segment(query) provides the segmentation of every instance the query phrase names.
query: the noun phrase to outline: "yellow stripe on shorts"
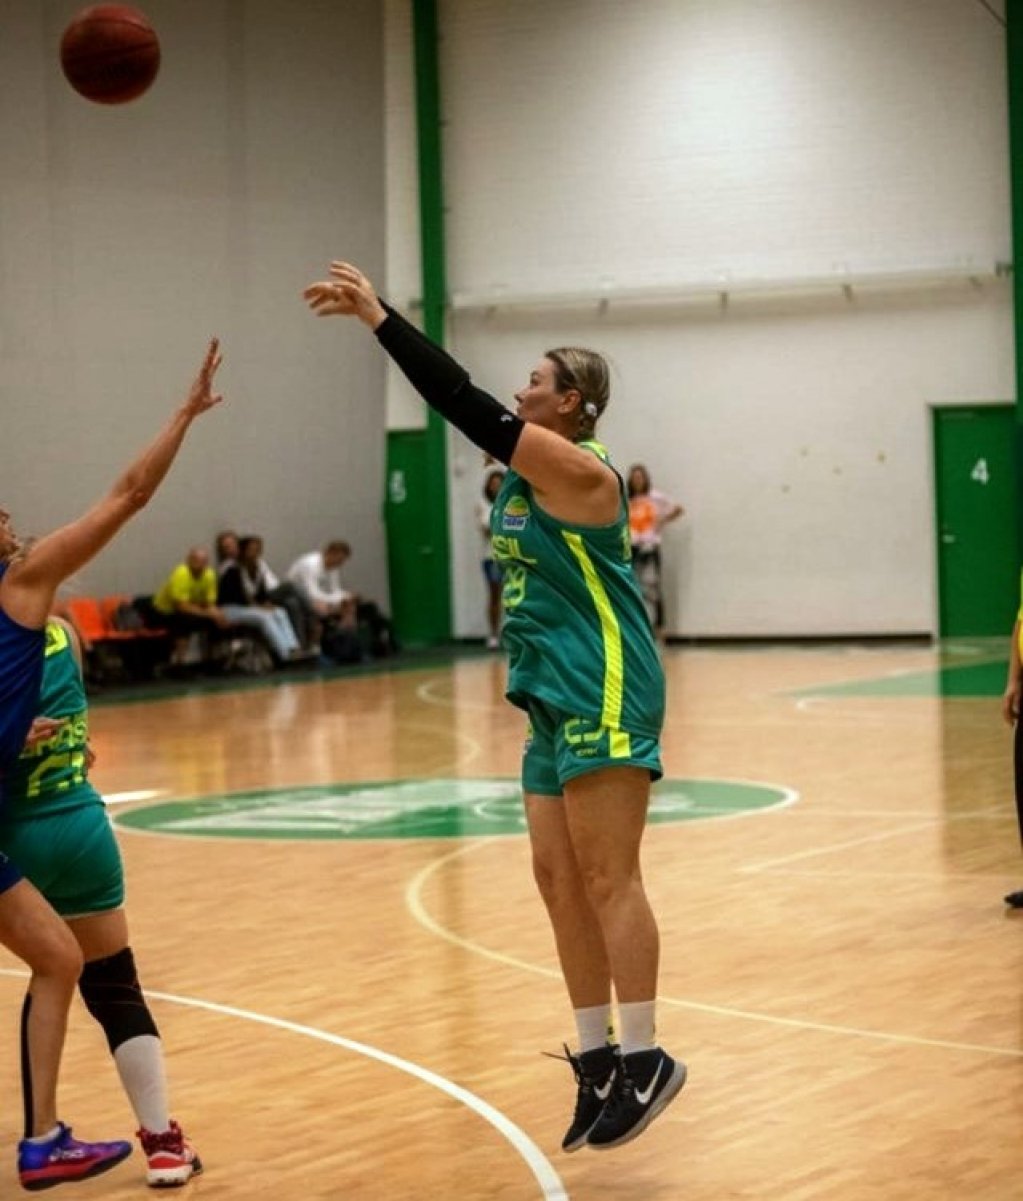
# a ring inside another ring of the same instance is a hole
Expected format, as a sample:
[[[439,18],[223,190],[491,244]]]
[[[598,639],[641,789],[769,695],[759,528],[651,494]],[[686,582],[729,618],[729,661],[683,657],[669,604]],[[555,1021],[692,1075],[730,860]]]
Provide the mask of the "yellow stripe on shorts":
[[[609,732],[609,749],[611,758],[631,758],[631,739],[628,731],[612,728]]]

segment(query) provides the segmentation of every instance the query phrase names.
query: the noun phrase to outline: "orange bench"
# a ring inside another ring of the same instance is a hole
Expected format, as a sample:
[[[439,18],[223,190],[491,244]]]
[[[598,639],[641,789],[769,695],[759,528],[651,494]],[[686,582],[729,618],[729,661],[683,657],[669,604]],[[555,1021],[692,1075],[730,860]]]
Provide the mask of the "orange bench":
[[[110,673],[110,658],[115,657],[121,668],[129,675],[147,674],[153,663],[152,643],[170,638],[167,630],[142,627],[124,628],[118,624],[118,616],[123,606],[131,604],[131,596],[112,595],[100,598],[90,597],[75,597],[65,602],[66,613],[83,641],[83,650],[92,673],[101,679]],[[144,654],[140,653],[144,644],[149,644],[150,649]]]

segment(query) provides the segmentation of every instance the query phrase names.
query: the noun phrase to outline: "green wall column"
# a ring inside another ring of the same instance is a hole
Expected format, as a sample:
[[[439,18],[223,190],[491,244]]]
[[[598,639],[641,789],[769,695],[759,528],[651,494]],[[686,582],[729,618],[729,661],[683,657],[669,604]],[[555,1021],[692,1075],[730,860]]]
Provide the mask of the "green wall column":
[[[447,299],[447,290],[443,183],[437,0],[413,0],[413,29],[414,41],[423,313],[425,334],[439,345],[444,345]],[[431,556],[429,578],[441,627],[437,631],[438,640],[451,637],[450,543],[448,513],[447,432],[444,418],[429,408],[426,443],[426,470],[430,501],[429,509]]]
[[[447,434],[443,418],[428,408],[426,428],[388,430],[387,440],[387,481],[384,508],[392,613],[400,641],[406,645],[427,645],[450,640],[452,627],[447,472]],[[445,264],[442,153],[436,0],[412,0],[422,285],[425,334],[438,344],[444,343],[447,288]]]
[[[1016,397],[1016,432],[1017,528],[1023,538],[1023,269],[1023,149],[1023,0],[1006,0],[1006,31],[1011,200],[1015,363]]]

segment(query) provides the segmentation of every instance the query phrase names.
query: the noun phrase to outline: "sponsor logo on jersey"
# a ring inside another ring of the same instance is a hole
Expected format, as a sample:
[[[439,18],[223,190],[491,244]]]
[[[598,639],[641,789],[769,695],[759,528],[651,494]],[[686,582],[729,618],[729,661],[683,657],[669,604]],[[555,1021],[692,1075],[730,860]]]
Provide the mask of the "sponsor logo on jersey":
[[[524,529],[529,518],[529,505],[524,496],[512,496],[504,507],[502,518],[502,530],[520,531]]]

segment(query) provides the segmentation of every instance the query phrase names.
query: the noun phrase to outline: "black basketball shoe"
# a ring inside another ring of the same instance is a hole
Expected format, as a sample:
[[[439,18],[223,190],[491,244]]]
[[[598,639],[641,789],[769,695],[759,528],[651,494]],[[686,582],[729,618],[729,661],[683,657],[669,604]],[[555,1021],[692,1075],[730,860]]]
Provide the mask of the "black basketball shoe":
[[[625,1144],[639,1135],[667,1106],[683,1087],[686,1079],[686,1065],[674,1060],[660,1048],[655,1048],[621,1056],[610,1095],[598,1119],[587,1136],[587,1144],[597,1150],[609,1149]]]
[[[550,1056],[566,1060],[572,1068],[578,1088],[575,1112],[571,1123],[563,1139],[562,1149],[571,1154],[586,1145],[588,1134],[600,1117],[605,1104],[612,1092],[614,1076],[619,1062],[618,1048],[609,1044],[574,1056],[565,1044],[565,1056]]]

